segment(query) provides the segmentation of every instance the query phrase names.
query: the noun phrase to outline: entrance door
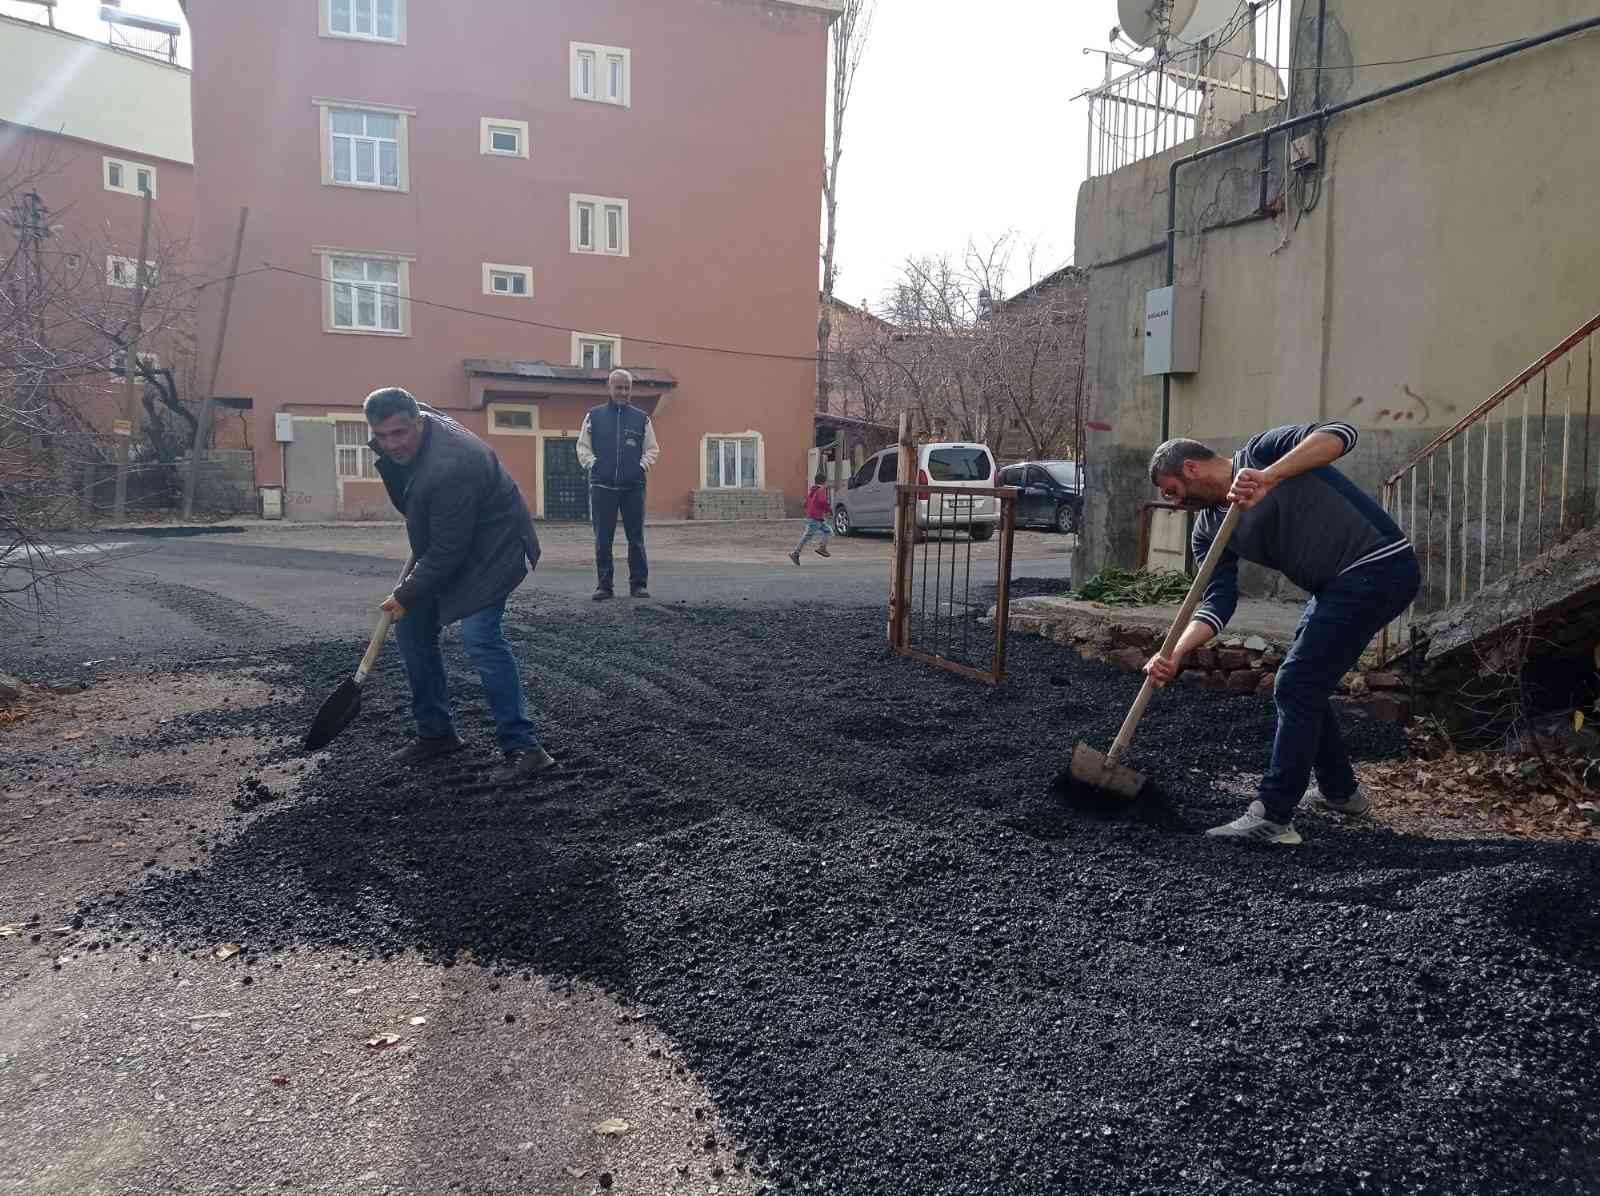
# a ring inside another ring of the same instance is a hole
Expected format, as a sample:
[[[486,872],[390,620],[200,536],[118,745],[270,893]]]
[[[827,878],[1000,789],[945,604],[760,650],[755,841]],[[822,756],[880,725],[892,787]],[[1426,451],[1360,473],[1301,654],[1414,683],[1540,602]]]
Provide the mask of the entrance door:
[[[588,477],[579,463],[576,452],[577,438],[548,437],[543,440],[544,514],[547,520],[587,521],[590,517]]]

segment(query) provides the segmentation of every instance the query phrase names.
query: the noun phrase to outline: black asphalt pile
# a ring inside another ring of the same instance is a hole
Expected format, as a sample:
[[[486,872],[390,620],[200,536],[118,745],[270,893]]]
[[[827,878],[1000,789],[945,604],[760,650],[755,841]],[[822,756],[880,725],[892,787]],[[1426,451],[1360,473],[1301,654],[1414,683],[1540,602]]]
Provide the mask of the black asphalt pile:
[[[1407,839],[1305,816],[1303,849],[1242,849],[1197,835],[1241,805],[1212,782],[1236,769],[1262,769],[1273,720],[1268,702],[1181,689],[1157,696],[1129,762],[1150,775],[1155,796],[1133,807],[1071,805],[1050,789],[1075,740],[1109,745],[1138,680],[1025,636],[1012,644],[1012,679],[997,694],[885,654],[881,612],[735,612],[621,605],[615,613],[549,616],[515,632],[540,726],[566,770],[548,782],[503,792],[483,779],[493,751],[480,691],[454,652],[457,712],[475,753],[432,772],[393,773],[383,759],[409,730],[405,687],[391,659],[367,685],[362,718],[308,774],[301,792],[261,805],[200,871],[153,876],[127,898],[89,910],[90,924],[131,921],[148,941],[199,951],[232,940],[254,955],[322,947],[367,954],[416,951],[443,964],[471,957],[507,975],[541,972],[601,982],[669,1032],[752,1148],[741,1161],[775,1190],[826,1193],[1592,1193],[1600,1189],[1600,870],[1590,848]],[[296,736],[353,657],[349,642],[297,648],[291,659],[305,702],[220,717]],[[1356,723],[1350,737],[1359,756],[1397,752],[1394,731]]]

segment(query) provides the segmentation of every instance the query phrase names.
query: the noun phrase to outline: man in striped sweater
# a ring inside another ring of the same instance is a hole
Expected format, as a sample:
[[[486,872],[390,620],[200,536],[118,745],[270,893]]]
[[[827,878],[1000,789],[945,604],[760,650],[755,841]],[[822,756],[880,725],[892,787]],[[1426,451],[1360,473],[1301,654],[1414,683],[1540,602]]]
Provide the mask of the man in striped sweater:
[[[1246,814],[1207,833],[1214,836],[1292,845],[1302,842],[1292,819],[1314,773],[1323,803],[1340,814],[1364,815],[1369,804],[1359,792],[1330,699],[1341,678],[1355,666],[1374,636],[1412,602],[1421,582],[1413,548],[1382,508],[1332,466],[1356,445],[1357,431],[1344,422],[1282,426],[1258,434],[1230,460],[1195,440],[1172,439],[1158,447],[1149,465],[1152,482],[1167,500],[1198,513],[1193,534],[1193,556],[1204,562],[1231,501],[1243,510],[1200,604],[1170,657],[1154,655],[1144,669],[1160,686],[1172,681],[1187,655],[1222,632],[1237,607],[1237,561],[1244,559],[1278,571],[1312,595],[1273,687],[1279,717],[1270,766]]]

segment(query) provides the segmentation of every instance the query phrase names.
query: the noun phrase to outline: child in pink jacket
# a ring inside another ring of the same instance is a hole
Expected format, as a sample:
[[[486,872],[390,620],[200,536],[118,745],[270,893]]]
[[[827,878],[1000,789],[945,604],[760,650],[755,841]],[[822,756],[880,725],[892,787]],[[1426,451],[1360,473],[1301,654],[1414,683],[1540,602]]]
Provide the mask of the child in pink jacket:
[[[815,550],[818,555],[825,558],[832,556],[827,546],[831,533],[829,519],[833,510],[825,483],[825,474],[818,471],[808,492],[805,504],[806,528],[799,542],[788,556],[797,567],[800,563],[800,553],[814,536],[820,535],[821,543]]]

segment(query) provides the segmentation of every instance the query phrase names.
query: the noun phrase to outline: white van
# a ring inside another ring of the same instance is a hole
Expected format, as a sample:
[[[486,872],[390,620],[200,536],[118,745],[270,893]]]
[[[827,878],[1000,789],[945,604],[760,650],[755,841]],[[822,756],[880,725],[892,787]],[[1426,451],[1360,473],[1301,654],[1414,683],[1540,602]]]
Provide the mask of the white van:
[[[851,535],[863,531],[893,531],[899,448],[890,446],[871,457],[850,478],[843,494],[834,497],[834,529],[840,535]],[[992,454],[982,443],[940,442],[917,446],[918,484],[990,489],[994,484],[995,467]],[[978,542],[991,538],[999,522],[999,500],[993,497],[935,493],[917,502],[917,528],[925,530],[964,530]]]

